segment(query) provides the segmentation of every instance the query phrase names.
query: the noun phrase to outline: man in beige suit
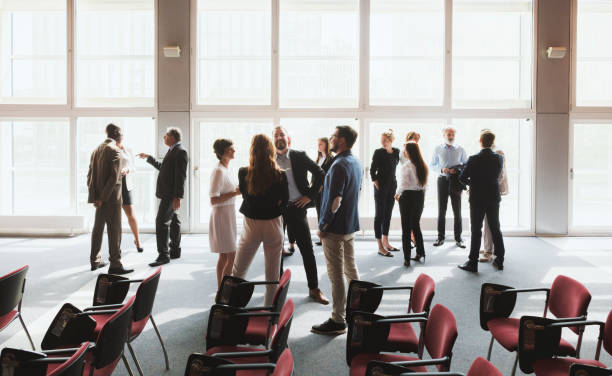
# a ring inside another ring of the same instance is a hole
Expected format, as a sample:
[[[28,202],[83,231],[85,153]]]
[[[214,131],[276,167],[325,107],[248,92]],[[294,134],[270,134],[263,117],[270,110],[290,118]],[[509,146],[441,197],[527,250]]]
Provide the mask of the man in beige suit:
[[[122,137],[121,129],[112,123],[106,127],[107,139],[95,149],[91,156],[87,180],[89,192],[88,203],[92,203],[96,209],[94,226],[92,231],[90,260],[92,272],[107,265],[101,258],[101,246],[105,224],[107,227],[110,261],[109,274],[129,274],[134,269],[125,269],[121,262],[121,242],[122,230],[121,221],[122,189],[121,160],[120,151],[116,144]]]

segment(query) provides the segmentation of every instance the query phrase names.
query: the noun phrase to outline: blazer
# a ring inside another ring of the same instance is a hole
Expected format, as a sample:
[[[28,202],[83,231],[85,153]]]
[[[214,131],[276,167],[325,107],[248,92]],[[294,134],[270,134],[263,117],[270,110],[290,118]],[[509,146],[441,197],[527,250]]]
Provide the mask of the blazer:
[[[470,186],[469,200],[471,204],[486,204],[499,203],[501,199],[498,179],[503,167],[503,157],[493,151],[489,148],[484,148],[477,154],[470,156],[460,178],[463,183]]]
[[[314,201],[318,196],[320,187],[322,186],[325,175],[325,171],[309,158],[306,152],[290,149],[289,152],[289,158],[291,162],[291,166],[294,180],[298,190],[302,195],[307,196],[311,199],[311,203],[306,206],[308,207],[314,207]],[[308,172],[310,172],[312,176],[311,182],[308,181]]]
[[[321,167],[325,174],[328,172],[334,160],[334,156],[327,154],[325,158],[321,166]]]
[[[122,195],[121,196],[122,179],[121,172],[122,166],[120,152],[114,140],[108,138],[94,150],[91,156],[87,177],[88,193],[88,203],[92,203],[99,200],[104,202],[115,201],[121,201]]]
[[[248,194],[246,178],[248,170],[247,166],[239,169],[238,177],[239,181],[239,188],[242,195],[243,201],[240,208],[240,212],[247,217],[253,219],[262,219],[266,220],[276,218],[282,214],[283,209],[287,204],[289,198],[289,194],[287,178],[285,172],[281,171],[280,180],[272,184],[265,195],[259,195],[255,196]]]
[[[388,153],[383,147],[375,150],[372,160],[370,169],[370,173],[372,181],[378,181],[380,189],[384,188],[389,183],[396,183],[396,168],[399,162],[399,149],[393,148],[391,165],[387,164]]]
[[[188,160],[187,152],[182,146],[182,144],[177,144],[175,147],[168,151],[162,161],[160,162],[151,156],[147,157],[147,162],[159,170],[156,189],[156,197],[162,199],[171,200],[175,198],[183,199]]]

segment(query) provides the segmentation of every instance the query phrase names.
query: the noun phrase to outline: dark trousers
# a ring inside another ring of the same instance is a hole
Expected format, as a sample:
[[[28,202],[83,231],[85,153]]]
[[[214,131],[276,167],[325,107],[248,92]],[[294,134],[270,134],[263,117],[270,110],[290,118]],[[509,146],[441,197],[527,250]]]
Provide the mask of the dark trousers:
[[[375,207],[374,230],[376,239],[380,239],[382,235],[388,236],[391,218],[395,200],[394,197],[397,186],[396,184],[388,184],[390,185],[383,186],[379,189],[374,188]]]
[[[438,199],[438,239],[444,239],[445,237],[446,216],[448,201],[449,197],[450,197],[452,209],[454,217],[454,236],[456,241],[461,240],[462,229],[461,206],[461,191],[456,191],[449,189],[450,185],[449,177],[444,176],[439,176],[437,183]]]
[[[292,244],[296,243],[295,242],[295,238],[290,230],[287,229],[287,223],[283,216],[283,231],[286,231],[289,243]]]
[[[106,224],[108,238],[109,254],[110,268],[121,267],[121,243],[122,233],[121,200],[115,200],[113,201],[107,201],[102,203],[101,207],[96,208],[94,224],[91,236],[91,244],[90,263],[93,265],[99,264],[102,260],[101,255],[101,248],[104,230]]]
[[[478,262],[481,241],[483,221],[486,215],[491,233],[495,251],[496,259],[499,263],[503,263],[504,260],[505,250],[502,233],[500,229],[499,214],[499,202],[487,203],[474,203],[470,202],[470,209],[471,233],[471,242],[469,259],[474,262]]]
[[[302,256],[309,289],[318,288],[318,280],[317,269],[309,226],[306,216],[307,212],[306,208],[299,208],[291,204],[290,204],[283,215],[284,221],[287,225],[287,233],[293,235]]]
[[[169,258],[169,247],[174,252],[180,254],[180,250],[181,233],[180,228],[181,222],[178,213],[173,208],[173,200],[169,199],[161,199],[156,219],[156,235],[158,255],[159,259]],[[170,238],[170,244],[168,247],[168,241]]]
[[[425,195],[425,191],[421,190],[405,190],[401,195],[399,201],[399,205],[401,217],[402,233],[402,246],[405,260],[409,262],[411,255],[411,233],[414,233],[416,249],[417,255],[425,255],[423,238],[420,226],[420,221],[424,206]]]

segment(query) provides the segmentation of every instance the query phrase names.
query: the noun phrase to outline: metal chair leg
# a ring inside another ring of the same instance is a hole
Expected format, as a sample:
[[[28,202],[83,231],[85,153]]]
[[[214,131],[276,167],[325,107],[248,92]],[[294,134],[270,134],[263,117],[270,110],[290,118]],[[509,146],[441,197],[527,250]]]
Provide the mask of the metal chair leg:
[[[511,376],[514,376],[516,371],[517,365],[519,358],[518,350],[517,352],[514,363],[512,371]]]
[[[494,338],[492,334],[490,344],[488,350],[487,359],[489,362],[491,357],[493,345],[494,343]]]
[[[21,324],[27,336],[33,350],[36,351],[36,349],[32,339],[28,330],[25,324],[21,315],[21,313],[19,313],[18,316]]]
[[[134,351],[130,343],[128,341],[127,346],[129,351],[135,364],[140,375],[140,376],[144,376],[144,374],[139,363]]]
[[[124,353],[123,352],[121,356],[123,361],[123,362],[130,376],[134,376],[134,375],[130,366],[126,358]]]
[[[165,360],[166,368],[166,370],[170,370],[168,357],[164,342],[163,341],[157,326],[154,320],[152,315],[151,314],[150,319],[161,345],[163,352]]]

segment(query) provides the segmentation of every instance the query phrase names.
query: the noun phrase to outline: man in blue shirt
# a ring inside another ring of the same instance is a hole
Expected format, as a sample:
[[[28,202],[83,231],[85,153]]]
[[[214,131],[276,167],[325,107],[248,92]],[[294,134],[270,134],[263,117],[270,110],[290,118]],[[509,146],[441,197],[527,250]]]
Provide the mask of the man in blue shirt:
[[[445,235],[445,223],[448,200],[450,196],[454,219],[454,235],[457,247],[466,248],[461,238],[462,230],[461,205],[461,194],[462,190],[455,188],[452,182],[453,177],[458,178],[459,171],[458,166],[464,165],[467,161],[467,156],[465,151],[460,145],[454,145],[456,130],[451,127],[446,127],[443,132],[445,142],[435,148],[432,161],[429,169],[439,175],[437,182],[438,198],[438,235],[437,240],[433,245],[437,247],[444,243]]]
[[[337,154],[325,178],[321,205],[319,227],[319,237],[322,241],[329,276],[331,284],[333,305],[332,317],[323,323],[312,327],[312,332],[322,334],[343,334],[346,330],[345,314],[346,300],[346,291],[344,281],[344,275],[350,281],[359,278],[354,258],[354,233],[360,230],[359,224],[358,201],[362,183],[363,173],[361,163],[353,156],[351,149],[357,138],[357,132],[349,126],[338,126],[329,141],[333,151]]]

